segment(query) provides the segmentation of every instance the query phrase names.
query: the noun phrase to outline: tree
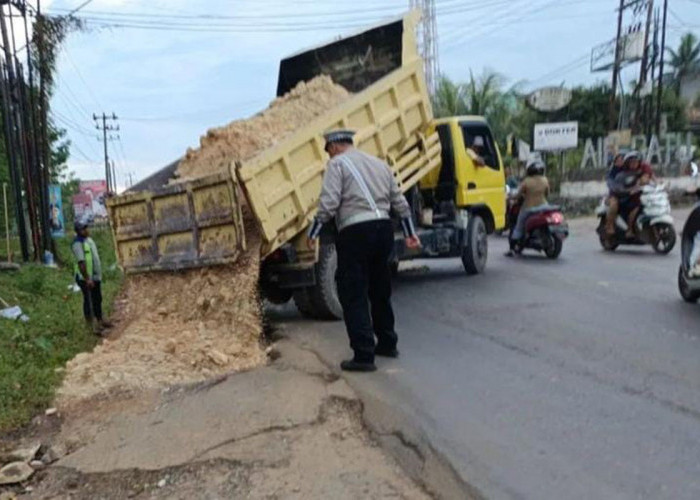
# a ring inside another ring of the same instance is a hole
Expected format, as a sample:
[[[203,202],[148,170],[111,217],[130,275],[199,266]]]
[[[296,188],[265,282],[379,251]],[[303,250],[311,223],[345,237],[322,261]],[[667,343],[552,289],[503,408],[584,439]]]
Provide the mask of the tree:
[[[501,143],[509,132],[508,123],[518,109],[517,84],[506,90],[502,89],[507,81],[504,76],[494,71],[486,70],[477,78],[470,70],[470,80],[466,83],[456,83],[444,76],[440,78],[433,100],[436,117],[456,116],[468,114],[483,116],[487,119],[497,140]]]
[[[676,92],[679,92],[682,79],[694,74],[700,73],[700,42],[693,33],[686,33],[681,39],[680,43],[676,51],[669,47],[668,52],[670,57],[669,64],[673,69],[673,81]]]
[[[432,100],[434,109],[435,116],[439,117],[450,116],[456,116],[466,114],[466,107],[464,97],[464,92],[463,85],[454,83],[450,78],[441,75],[434,95]]]

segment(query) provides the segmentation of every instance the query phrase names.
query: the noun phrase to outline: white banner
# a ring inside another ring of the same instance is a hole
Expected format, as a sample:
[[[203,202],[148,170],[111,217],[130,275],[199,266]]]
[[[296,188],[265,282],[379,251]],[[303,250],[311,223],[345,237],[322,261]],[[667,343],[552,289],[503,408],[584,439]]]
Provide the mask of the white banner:
[[[572,121],[573,122],[547,123],[536,124],[534,128],[534,150],[539,151],[562,151],[576,148],[578,144],[578,122]]]

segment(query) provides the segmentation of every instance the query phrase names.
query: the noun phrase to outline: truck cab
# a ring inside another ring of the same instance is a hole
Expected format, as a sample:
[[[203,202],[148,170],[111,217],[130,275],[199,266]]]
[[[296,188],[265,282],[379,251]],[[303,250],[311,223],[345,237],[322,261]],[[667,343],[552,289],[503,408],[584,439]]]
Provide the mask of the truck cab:
[[[466,210],[472,215],[481,217],[489,234],[504,227],[506,214],[505,195],[505,178],[502,160],[499,149],[488,124],[484,118],[479,116],[459,116],[439,119],[432,122],[431,129],[438,133],[442,149],[440,167],[434,170],[422,179],[419,185],[425,206],[433,207],[436,214],[449,210]],[[483,138],[484,148],[480,155],[485,162],[483,166],[474,161],[468,151],[477,136]]]

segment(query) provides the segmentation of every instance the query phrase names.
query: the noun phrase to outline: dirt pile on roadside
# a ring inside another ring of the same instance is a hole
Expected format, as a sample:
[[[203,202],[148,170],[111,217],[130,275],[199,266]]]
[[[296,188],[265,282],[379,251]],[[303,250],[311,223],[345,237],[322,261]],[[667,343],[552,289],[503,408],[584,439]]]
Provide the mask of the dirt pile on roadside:
[[[252,157],[264,149],[269,147],[351,96],[342,86],[333,83],[331,77],[323,75],[306,82],[301,82],[290,92],[272,101],[268,108],[248,119],[235,121],[225,126],[210,129],[200,140],[200,149],[188,149],[176,172],[177,180],[186,180],[221,172],[229,166],[232,161],[241,161]]]
[[[265,364],[266,356],[260,341],[262,325],[257,286],[259,270],[259,242],[249,242],[248,250],[235,264],[173,273],[150,273],[128,277],[125,292],[126,306],[115,331],[91,353],[82,353],[67,363],[64,382],[58,393],[59,404],[96,395],[147,389],[205,380],[219,374],[250,369]]]

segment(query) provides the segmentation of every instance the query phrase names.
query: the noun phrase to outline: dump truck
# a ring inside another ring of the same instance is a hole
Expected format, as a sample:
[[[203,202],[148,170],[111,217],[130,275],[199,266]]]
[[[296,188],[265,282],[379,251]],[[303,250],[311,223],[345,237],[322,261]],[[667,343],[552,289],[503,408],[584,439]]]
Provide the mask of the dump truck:
[[[341,318],[342,312],[335,285],[336,255],[332,231],[323,232],[317,250],[308,250],[305,235],[317,208],[327,156],[324,150],[323,132],[336,128],[354,129],[356,147],[387,162],[410,203],[422,249],[408,249],[397,229],[394,263],[415,258],[460,257],[468,275],[483,272],[488,256],[488,234],[505,226],[505,182],[501,154],[484,117],[470,116],[434,119],[429,95],[423,75],[423,61],[418,54],[415,33],[420,14],[414,10],[405,16],[287,57],[280,62],[277,95],[282,96],[299,84],[324,73],[353,94],[350,98],[252,158],[231,164],[227,172],[189,181],[153,186],[111,198],[107,203],[120,265],[128,272],[174,270],[235,262],[252,237],[260,238],[261,258],[260,287],[265,298],[274,303],[285,303],[292,299],[303,314],[315,318]],[[467,150],[478,135],[484,140],[483,162],[475,162]],[[160,183],[175,171],[172,165],[151,177]]]

